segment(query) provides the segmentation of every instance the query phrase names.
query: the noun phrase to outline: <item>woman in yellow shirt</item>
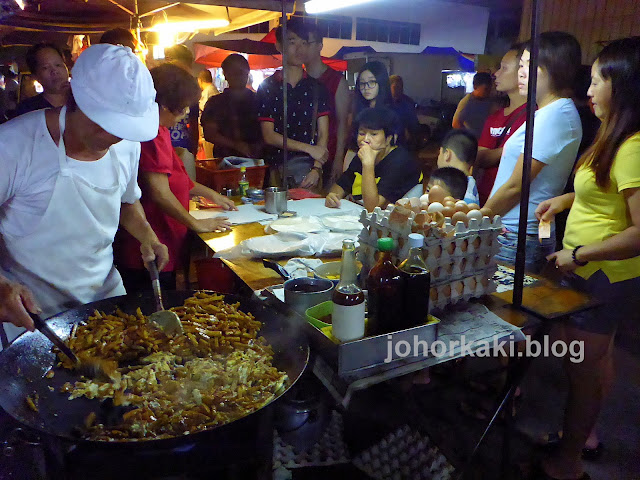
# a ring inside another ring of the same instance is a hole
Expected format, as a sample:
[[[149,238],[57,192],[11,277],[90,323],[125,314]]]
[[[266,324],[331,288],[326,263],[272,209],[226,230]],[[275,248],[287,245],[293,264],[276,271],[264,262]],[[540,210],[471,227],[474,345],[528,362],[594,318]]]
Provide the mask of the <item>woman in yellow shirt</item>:
[[[602,122],[595,141],[578,162],[574,184],[576,192],[541,202],[536,211],[538,219],[551,221],[557,213],[570,208],[562,250],[547,257],[558,269],[567,273],[570,286],[587,292],[602,303],[600,307],[572,316],[562,327],[566,343],[576,340],[584,342],[584,361],[580,363],[565,362],[569,381],[569,391],[564,418],[564,434],[554,455],[542,464],[546,478],[589,478],[583,472],[581,453],[585,446],[591,449],[600,445],[593,430],[604,399],[613,382],[613,339],[620,318],[638,316],[637,293],[640,289],[640,94],[640,38],[618,40],[611,43],[601,52],[592,67],[592,79],[588,94],[592,99],[596,115]]]

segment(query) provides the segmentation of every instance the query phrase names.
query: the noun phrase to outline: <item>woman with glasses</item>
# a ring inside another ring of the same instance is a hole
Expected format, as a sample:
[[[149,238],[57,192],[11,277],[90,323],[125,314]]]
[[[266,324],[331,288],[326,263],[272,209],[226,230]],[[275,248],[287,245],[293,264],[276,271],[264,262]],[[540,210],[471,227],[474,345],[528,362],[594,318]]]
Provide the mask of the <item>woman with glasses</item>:
[[[376,61],[372,61],[365,64],[358,73],[356,83],[356,89],[353,108],[352,119],[356,119],[360,113],[367,108],[384,107],[392,108],[392,100],[389,77],[386,67],[383,63]],[[345,155],[343,166],[343,172],[347,170],[358,150],[357,139],[357,131],[352,131],[349,143],[349,148]]]
[[[198,233],[226,231],[231,228],[227,218],[197,219],[191,216],[188,211],[190,194],[199,195],[216,203],[226,210],[235,209],[234,202],[203,185],[191,181],[182,162],[173,149],[169,129],[188,114],[189,105],[197,103],[201,92],[196,80],[187,72],[174,64],[164,64],[152,69],[151,73],[156,91],[156,101],[159,106],[159,130],[156,139],[141,144],[141,150],[138,180],[142,193],[141,202],[149,222],[163,243],[168,246],[170,261],[159,276],[164,289],[176,289],[176,269],[186,257],[188,229]],[[116,263],[122,276],[125,288],[129,294],[150,288],[149,275],[142,262],[139,254],[140,244],[134,237],[123,230],[117,235],[115,253]]]

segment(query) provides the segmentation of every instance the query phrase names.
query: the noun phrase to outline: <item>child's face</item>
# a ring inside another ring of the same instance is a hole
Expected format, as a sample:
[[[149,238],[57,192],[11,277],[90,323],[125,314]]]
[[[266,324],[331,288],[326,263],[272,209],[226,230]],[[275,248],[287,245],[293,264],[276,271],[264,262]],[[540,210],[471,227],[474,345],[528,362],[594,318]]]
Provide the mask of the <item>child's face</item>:
[[[438,179],[430,179],[430,180],[427,186],[426,193],[428,193],[432,186],[437,185],[441,187],[445,192],[445,196],[453,196],[445,183]]]

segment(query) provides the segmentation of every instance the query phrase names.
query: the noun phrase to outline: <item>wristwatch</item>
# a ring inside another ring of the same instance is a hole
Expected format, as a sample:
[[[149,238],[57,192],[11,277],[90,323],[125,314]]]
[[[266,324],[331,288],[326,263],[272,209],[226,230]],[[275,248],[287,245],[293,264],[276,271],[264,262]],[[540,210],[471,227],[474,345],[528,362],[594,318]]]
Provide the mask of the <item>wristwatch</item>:
[[[582,249],[583,245],[578,245],[580,246],[575,247],[572,252],[572,259],[575,264],[579,266],[584,266],[588,264],[588,261],[579,261],[577,258],[577,252],[581,247]]]
[[[314,166],[313,166],[311,170],[315,170],[321,175],[323,171],[322,167]]]

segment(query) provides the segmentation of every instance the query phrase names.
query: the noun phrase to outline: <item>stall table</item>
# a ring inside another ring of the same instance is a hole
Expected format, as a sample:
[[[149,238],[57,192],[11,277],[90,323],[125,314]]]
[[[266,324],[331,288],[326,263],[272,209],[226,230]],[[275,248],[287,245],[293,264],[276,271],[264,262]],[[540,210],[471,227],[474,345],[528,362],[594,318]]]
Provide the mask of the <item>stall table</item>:
[[[487,295],[479,301],[487,307],[488,311],[516,328],[517,333],[525,326],[535,328],[533,339],[541,339],[549,333],[553,323],[560,321],[575,312],[594,307],[594,303],[584,294],[562,287],[558,284],[543,277],[536,277],[537,283],[524,288],[522,309],[515,309],[512,305],[513,290]],[[347,409],[353,393],[384,381],[426,368],[433,365],[461,357],[460,353],[452,352],[448,356],[437,358],[431,357],[410,361],[397,361],[352,372],[346,375],[338,375],[335,359],[323,354],[320,338],[323,334],[308,324],[312,346],[317,346],[313,370],[339,404]],[[273,271],[264,267],[260,259],[243,257],[223,261],[252,291],[259,292],[271,286],[282,283],[282,279]],[[234,226],[231,232],[218,234],[209,233],[198,234],[213,253],[233,247],[249,238],[265,235],[264,226],[258,223]],[[507,383],[502,398],[469,460],[469,466],[477,453],[479,447],[502,410],[511,402],[514,393],[532,359],[525,356],[511,361]],[[511,427],[508,421],[503,440],[503,470],[507,470],[509,458],[509,440]],[[336,260],[340,255],[323,256],[324,261]],[[272,297],[267,301],[278,301]],[[464,467],[463,474],[468,470]]]

